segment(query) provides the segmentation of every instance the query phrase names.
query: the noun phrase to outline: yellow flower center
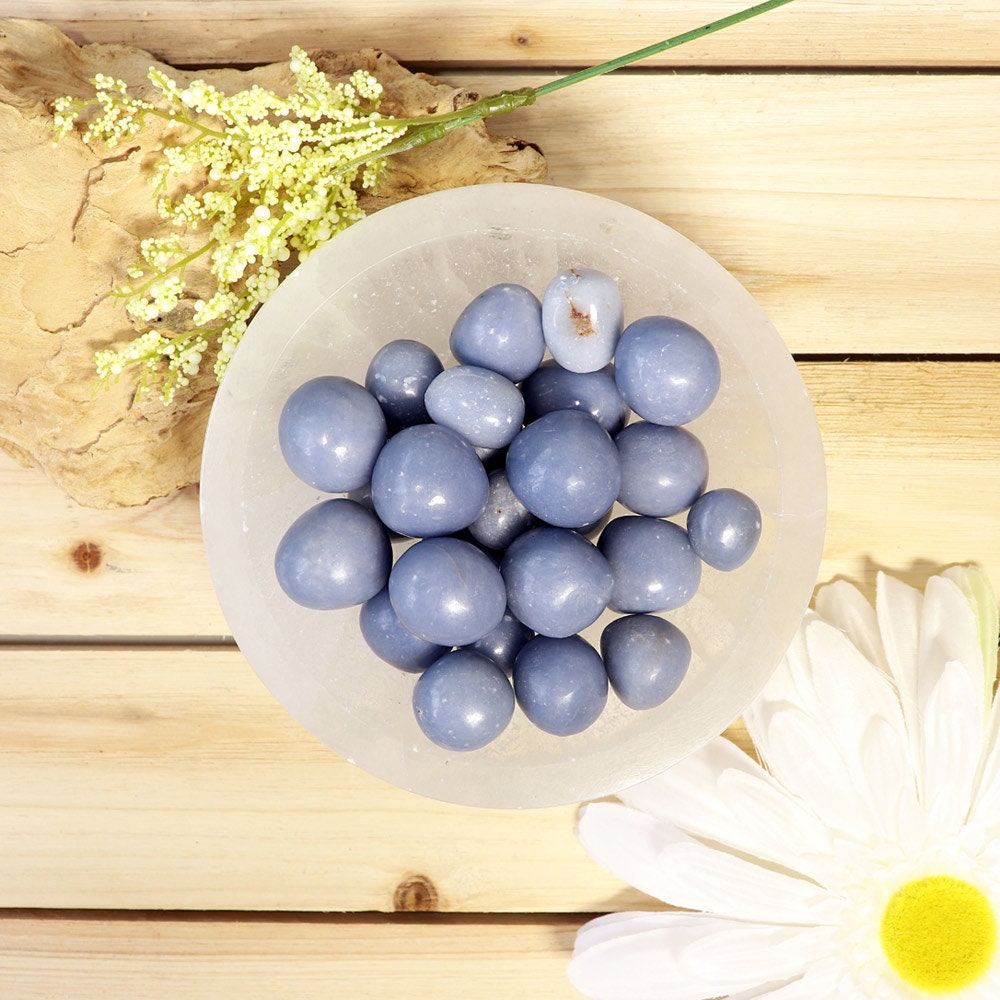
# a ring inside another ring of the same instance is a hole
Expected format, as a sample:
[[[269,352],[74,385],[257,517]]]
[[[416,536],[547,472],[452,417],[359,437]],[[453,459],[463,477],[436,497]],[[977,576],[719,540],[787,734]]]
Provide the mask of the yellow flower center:
[[[961,989],[980,979],[992,962],[997,942],[997,921],[989,901],[982,891],[966,881],[945,875],[936,875],[915,880],[901,887],[891,898],[883,916],[880,931],[881,946],[891,966],[904,981],[931,994],[941,994]]]

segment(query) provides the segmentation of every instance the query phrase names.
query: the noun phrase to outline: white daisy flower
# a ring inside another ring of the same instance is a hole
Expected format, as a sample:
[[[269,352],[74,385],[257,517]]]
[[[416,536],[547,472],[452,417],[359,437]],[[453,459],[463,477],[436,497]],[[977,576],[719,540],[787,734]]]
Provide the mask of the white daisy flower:
[[[841,581],[822,588],[779,669],[744,718],[764,768],[721,736],[661,775],[620,794],[621,803],[597,802],[582,808],[578,832],[586,849],[612,873],[682,911],[609,914],[589,922],[579,932],[568,975],[580,992],[598,1000],[753,1000],[852,1000],[856,998],[997,1000],[1000,996],[997,921],[1000,914],[1000,711],[996,698],[998,621],[995,597],[982,571],[955,568],[928,581],[924,594],[888,576],[879,576],[874,609],[853,586]]]

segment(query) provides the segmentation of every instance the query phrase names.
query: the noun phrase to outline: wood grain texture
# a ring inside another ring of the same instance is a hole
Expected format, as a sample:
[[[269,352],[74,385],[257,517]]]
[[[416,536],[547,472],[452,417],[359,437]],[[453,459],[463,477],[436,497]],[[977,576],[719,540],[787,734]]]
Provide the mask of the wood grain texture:
[[[434,0],[416,5],[406,0],[382,0],[378,3],[343,0],[333,9],[321,0],[296,0],[284,4],[263,0],[10,0],[3,6],[6,16],[50,19],[78,41],[121,42],[138,45],[175,64],[260,63],[284,58],[294,43],[343,51],[364,46],[382,47],[400,59],[422,65],[575,66],[599,62],[728,15],[750,4],[747,0],[624,0],[612,6],[597,0],[550,0],[542,5],[525,0],[468,0],[464,4]],[[792,5],[651,60],[651,66],[986,66],[1000,62],[1000,11],[991,0],[936,0],[916,6],[906,0],[813,0]]]
[[[886,568],[919,585],[933,566],[977,560],[1000,582],[1000,510],[993,500],[1000,492],[1000,363],[983,361],[891,363],[867,362],[802,363],[799,368],[815,404],[826,449],[829,502],[827,538],[820,579],[842,574],[871,589],[877,569]],[[228,632],[209,578],[200,531],[195,487],[131,512],[88,511],[68,501],[37,471],[22,469],[0,455],[0,514],[3,572],[0,576],[0,635],[41,638],[77,636],[199,637],[216,641]]]
[[[0,584],[0,632],[5,638],[131,636],[140,637],[171,636],[221,640],[229,633],[212,588],[200,530],[197,486],[190,487],[142,507],[110,512],[86,508],[65,497],[39,470],[22,468],[6,455],[0,454],[0,520],[4,571]]]
[[[223,997],[256,1000],[510,1000],[580,1000],[565,975],[580,917],[533,919],[484,917],[473,920],[450,918],[391,919],[347,917],[252,918],[221,915],[181,918],[150,914],[51,915],[24,913],[0,916],[0,994],[11,1000],[212,1000]]]
[[[484,912],[581,912],[642,906],[648,901],[593,863],[573,836],[576,806],[520,811],[458,807],[398,790],[364,773],[315,741],[269,696],[236,649],[0,648],[0,906],[356,911],[430,910]],[[731,737],[747,748],[745,731],[737,725]]]

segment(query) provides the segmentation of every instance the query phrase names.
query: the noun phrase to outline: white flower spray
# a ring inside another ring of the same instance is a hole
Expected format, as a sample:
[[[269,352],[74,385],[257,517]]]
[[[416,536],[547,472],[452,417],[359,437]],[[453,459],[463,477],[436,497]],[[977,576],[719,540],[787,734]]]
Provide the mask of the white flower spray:
[[[548,93],[635,62],[786,4],[791,0],[769,0],[743,11],[621,57],[533,88],[502,92],[452,112],[409,118],[389,118],[378,111],[382,87],[370,73],[358,69],[347,82],[332,84],[301,47],[291,49],[289,67],[295,78],[294,92],[284,97],[256,85],[229,96],[200,79],[182,87],[160,70],[152,68],[147,77],[159,95],[155,102],[134,98],[123,81],[99,73],[93,80],[96,96],[87,100],[59,97],[52,106],[57,141],[82,124],[82,141],[113,146],[138,134],[147,118],[155,117],[175,125],[182,139],[163,148],[153,179],[158,214],[179,231],[141,240],[138,259],[126,269],[127,280],[113,290],[141,333],[123,348],[101,350],[94,356],[98,377],[104,383],[118,378],[126,368],[137,366],[136,389],[141,392],[157,382],[165,404],[198,373],[205,355],[214,355],[214,372],[220,381],[254,311],[279,286],[279,267],[294,254],[299,262],[364,215],[358,195],[378,187],[392,155],[433,142],[459,127],[528,105]],[[188,268],[206,257],[215,289],[204,298],[188,287]],[[194,300],[188,330],[161,331],[155,326],[184,300]],[[170,180],[205,179],[174,200],[165,194]]]

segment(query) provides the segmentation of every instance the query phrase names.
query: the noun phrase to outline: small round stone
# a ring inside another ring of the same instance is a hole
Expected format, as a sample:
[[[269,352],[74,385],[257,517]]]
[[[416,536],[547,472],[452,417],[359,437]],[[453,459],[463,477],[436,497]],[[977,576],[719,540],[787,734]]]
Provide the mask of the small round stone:
[[[685,424],[703,413],[714,400],[721,383],[721,368],[717,353],[709,340],[695,328],[678,319],[665,316],[648,316],[633,322],[623,332],[615,352],[615,377],[622,396],[633,411],[648,422],[671,426]]]
[[[471,650],[453,650],[435,661],[418,678],[414,687],[412,701],[416,719],[423,733],[435,744],[449,750],[470,751],[482,748],[497,738],[510,723],[515,704],[511,683],[501,669],[484,655]]]
[[[539,636],[527,642],[516,658],[513,679],[517,702],[530,721],[544,731],[557,736],[570,736],[583,731],[595,722],[604,709],[608,694],[608,678],[600,656],[590,644],[578,636],[559,638]]]
[[[612,436],[623,427],[629,412],[615,380],[613,367],[609,365],[594,372],[581,373],[569,371],[551,359],[546,361],[523,382],[522,391],[525,402],[527,419],[531,421],[551,411],[565,409],[577,409],[589,414]]]
[[[387,588],[383,588],[380,592],[366,602],[360,610],[359,623],[361,633],[372,652],[383,661],[405,672],[417,673],[422,671],[447,651],[447,647],[427,641],[413,634],[401,624],[391,604]]]
[[[582,630],[594,622],[606,608],[612,591],[612,573],[607,561],[593,544],[577,532],[564,528],[538,527],[519,536],[505,552],[500,568],[506,587],[508,604],[514,615],[529,628],[543,636],[566,637]]]
[[[708,460],[706,450],[697,437],[684,428],[666,426],[640,421],[631,424],[620,431],[615,438],[622,466],[622,484],[618,499],[624,506],[638,514],[657,517],[668,517],[687,509],[705,489],[708,473]]]
[[[427,412],[433,421],[454,430],[475,447],[493,449],[506,447],[521,429],[524,418],[524,400],[518,387],[503,375],[482,367],[471,365],[459,365],[442,371],[428,387],[425,397]]]
[[[504,615],[499,625],[469,647],[487,656],[508,674],[512,672],[516,656],[527,641],[535,634],[508,611]]]
[[[573,410],[559,410],[546,414],[524,428],[511,443],[507,453],[506,472],[511,489],[526,507],[541,520],[556,526],[574,528],[598,521],[613,505],[621,487],[621,466],[617,450],[607,432],[589,415]]]
[[[530,528],[535,522],[535,518],[516,496],[510,486],[504,469],[495,469],[488,474],[489,490],[487,502],[481,515],[467,527],[475,541],[491,549],[504,550],[521,534]]]
[[[414,537],[429,537],[449,534],[465,528],[483,512],[488,495],[488,476],[472,446],[451,429],[431,424],[422,424],[400,430],[382,448],[372,471],[371,494],[376,513],[391,530]]]
[[[701,577],[701,562],[692,547],[685,530],[672,522],[643,516],[623,516],[611,520],[603,530],[597,545],[609,562],[614,582],[608,606],[617,611],[631,613],[672,610],[686,604],[696,593]]]
[[[333,610],[360,604],[371,598],[385,586],[391,567],[391,548],[386,530],[372,512],[351,500],[336,498],[321,502],[308,510],[291,524],[276,549],[274,564],[277,581],[286,595],[301,606],[318,610]]]
[[[429,346],[411,339],[397,339],[385,345],[373,356],[367,371],[365,386],[379,403],[388,420],[398,428],[428,422],[429,418],[424,403],[426,389],[443,368],[441,360]]]
[[[564,368],[577,373],[593,372],[603,368],[611,361],[623,324],[623,307],[620,293],[615,280],[602,272],[589,268],[575,267],[561,273],[549,282],[542,299],[542,328],[546,343],[554,359]]]
[[[450,336],[450,349],[460,363],[484,367],[504,375],[513,382],[521,382],[541,363],[545,348],[541,323],[541,305],[537,297],[527,288],[514,283],[501,283],[486,289],[469,303],[456,321]]]
[[[284,405],[278,421],[278,436],[280,451],[291,471],[310,486],[328,493],[347,492],[363,486],[369,481],[375,461],[386,439],[387,427],[383,411],[374,397],[362,386],[342,376],[320,376],[305,383],[294,391]]]
[[[493,630],[500,622],[506,609],[506,593],[500,572],[489,556],[470,543],[459,539],[443,537],[425,539],[414,544],[399,556],[391,570],[388,585],[391,604],[404,628],[427,641],[445,646],[462,646],[471,644]]]
[[[704,562],[718,570],[731,571],[744,564],[756,549],[762,530],[761,512],[757,504],[749,497],[736,489],[720,488],[705,493],[696,500],[688,514],[687,529],[693,549]]]
[[[616,619],[605,628],[601,637],[601,653],[611,685],[622,702],[633,710],[646,710],[662,704],[675,692],[687,673],[691,658],[691,646],[683,632],[667,620],[647,614],[635,614]]]

